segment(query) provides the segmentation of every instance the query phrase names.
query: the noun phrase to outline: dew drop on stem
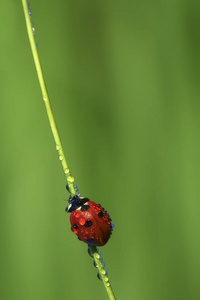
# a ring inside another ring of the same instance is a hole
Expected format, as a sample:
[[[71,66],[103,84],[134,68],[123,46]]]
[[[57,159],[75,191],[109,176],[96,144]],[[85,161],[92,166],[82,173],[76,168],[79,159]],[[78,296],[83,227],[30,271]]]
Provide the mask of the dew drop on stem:
[[[108,288],[110,285],[109,281],[106,285]]]
[[[67,180],[69,181],[67,182],[73,183],[74,181],[74,177],[70,176],[68,176]]]
[[[97,278],[100,280],[102,280],[100,273],[98,271],[97,276]]]
[[[93,258],[93,253],[91,248],[89,246],[88,248],[88,254],[91,255],[89,256]]]
[[[69,169],[67,167],[64,172],[65,174],[69,174]]]

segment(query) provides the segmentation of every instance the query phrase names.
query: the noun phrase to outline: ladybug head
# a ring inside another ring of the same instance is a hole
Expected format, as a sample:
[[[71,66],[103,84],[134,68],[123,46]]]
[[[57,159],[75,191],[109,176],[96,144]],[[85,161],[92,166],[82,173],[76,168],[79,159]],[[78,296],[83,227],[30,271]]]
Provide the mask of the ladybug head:
[[[68,201],[69,203],[69,204],[65,210],[66,212],[70,213],[82,206],[85,205],[83,204],[89,201],[89,199],[88,198],[80,197],[76,195],[75,196],[71,198],[70,197]]]

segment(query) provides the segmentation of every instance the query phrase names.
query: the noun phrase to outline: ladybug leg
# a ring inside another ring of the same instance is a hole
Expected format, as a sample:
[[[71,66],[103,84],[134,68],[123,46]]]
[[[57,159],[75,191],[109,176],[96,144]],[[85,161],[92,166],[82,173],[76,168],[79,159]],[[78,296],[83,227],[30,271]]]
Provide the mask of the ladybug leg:
[[[66,186],[67,191],[70,193],[70,197],[72,197],[70,191],[68,183]]]
[[[80,196],[79,190],[77,185],[75,185],[75,188],[77,196]],[[70,194],[70,198],[72,198],[72,196],[70,192],[69,186],[67,183],[66,188],[67,190]]]
[[[66,188],[67,190],[70,194],[68,201],[69,202],[71,202],[72,198],[73,198],[70,192],[69,185],[67,183]]]
[[[77,185],[75,185],[75,189],[78,197],[79,196],[80,196],[79,190]]]

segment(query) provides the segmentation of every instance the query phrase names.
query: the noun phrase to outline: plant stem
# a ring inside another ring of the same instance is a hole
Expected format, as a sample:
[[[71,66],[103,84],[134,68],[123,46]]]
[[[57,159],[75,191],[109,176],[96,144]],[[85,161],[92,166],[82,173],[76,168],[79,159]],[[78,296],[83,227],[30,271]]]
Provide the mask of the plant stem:
[[[63,170],[66,177],[67,183],[69,187],[70,193],[73,196],[77,194],[74,183],[74,177],[72,177],[65,157],[61,142],[53,114],[50,103],[47,90],[45,83],[43,74],[36,45],[35,40],[33,33],[33,30],[29,14],[29,10],[27,0],[22,0],[22,2],[29,39],[33,57],[35,65],[40,86],[48,117],[56,146],[56,150],[58,151],[60,162],[61,160]],[[93,254],[94,259],[99,271],[100,275],[105,287],[110,300],[114,300],[116,299],[113,292],[105,270],[96,247],[97,246],[90,246]]]
[[[56,125],[53,113],[51,107],[48,95],[47,89],[45,83],[43,74],[36,45],[34,37],[33,32],[31,21],[29,16],[29,12],[28,5],[26,0],[22,0],[22,3],[24,11],[26,24],[31,48],[34,61],[40,86],[42,94],[42,97],[44,101],[46,109],[50,124],[53,135],[56,145],[56,150],[58,151],[60,162],[61,160],[63,170],[69,187],[70,192],[72,196],[76,195],[76,190],[74,184],[74,179],[71,175],[66,159],[64,153],[59,135]]]
[[[100,276],[102,280],[107,293],[110,300],[116,300],[115,296],[113,292],[112,288],[107,275],[101,260],[100,257],[100,256],[97,250],[97,247],[93,246],[89,246],[91,250],[92,254],[93,252],[93,257],[95,261],[95,263],[99,271]]]

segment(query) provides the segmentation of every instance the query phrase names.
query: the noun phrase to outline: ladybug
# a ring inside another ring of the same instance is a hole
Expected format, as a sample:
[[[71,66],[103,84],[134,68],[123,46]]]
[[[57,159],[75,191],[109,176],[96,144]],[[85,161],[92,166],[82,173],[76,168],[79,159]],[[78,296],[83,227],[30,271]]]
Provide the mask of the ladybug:
[[[112,234],[112,230],[114,226],[111,219],[109,215],[105,209],[101,207],[101,205],[94,202],[85,197],[80,197],[76,195],[76,196],[69,198],[69,204],[65,211],[72,214],[70,216],[71,229],[78,237],[78,239],[92,246],[102,246],[106,244]]]

